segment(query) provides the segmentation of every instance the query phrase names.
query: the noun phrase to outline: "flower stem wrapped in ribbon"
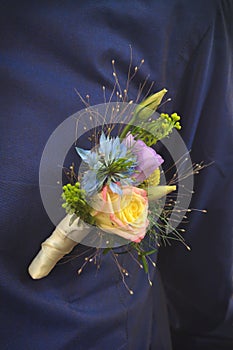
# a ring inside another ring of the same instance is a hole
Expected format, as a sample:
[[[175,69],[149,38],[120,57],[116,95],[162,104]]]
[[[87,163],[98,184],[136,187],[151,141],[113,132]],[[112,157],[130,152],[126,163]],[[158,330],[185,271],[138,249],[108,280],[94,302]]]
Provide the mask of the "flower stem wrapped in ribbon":
[[[41,249],[30,265],[28,270],[30,275],[34,279],[39,279],[48,275],[53,268],[60,259],[65,255],[71,252],[77,244],[77,234],[79,241],[83,238],[89,233],[90,229],[88,225],[83,222],[77,217],[70,226],[72,216],[68,214],[59,224],[49,238],[41,244]]]
[[[143,124],[156,110],[167,90],[163,90],[149,97],[136,107],[131,121],[124,129],[119,137],[111,137],[102,133],[99,140],[99,144],[93,150],[86,150],[76,147],[76,151],[88,168],[82,175],[80,182],[65,185],[62,196],[65,201],[63,205],[68,214],[61,222],[50,237],[42,243],[40,251],[29,267],[29,272],[33,279],[38,279],[47,275],[61,258],[72,250],[76,244],[89,234],[92,226],[97,227],[103,231],[123,238],[130,243],[137,244],[137,252],[147,232],[148,227],[153,226],[148,216],[150,201],[155,201],[171,192],[176,190],[176,186],[159,186],[160,178],[160,165],[164,162],[163,158],[150,147],[160,139],[168,135],[174,127],[180,129],[179,118],[176,113],[170,116],[161,114],[159,118],[151,123],[149,130],[143,130]],[[137,128],[133,125],[137,118]]]

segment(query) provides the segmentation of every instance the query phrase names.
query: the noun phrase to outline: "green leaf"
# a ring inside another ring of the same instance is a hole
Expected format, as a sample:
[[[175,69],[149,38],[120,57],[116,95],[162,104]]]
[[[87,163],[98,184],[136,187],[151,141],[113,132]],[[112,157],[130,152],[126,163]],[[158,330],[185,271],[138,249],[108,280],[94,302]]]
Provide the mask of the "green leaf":
[[[146,257],[143,255],[141,255],[141,258],[143,266],[145,272],[148,273],[148,263]]]
[[[146,256],[156,253],[154,252],[157,252],[157,249],[155,249],[144,253],[145,257]]]
[[[105,248],[103,251],[103,255],[105,255],[113,248]]]

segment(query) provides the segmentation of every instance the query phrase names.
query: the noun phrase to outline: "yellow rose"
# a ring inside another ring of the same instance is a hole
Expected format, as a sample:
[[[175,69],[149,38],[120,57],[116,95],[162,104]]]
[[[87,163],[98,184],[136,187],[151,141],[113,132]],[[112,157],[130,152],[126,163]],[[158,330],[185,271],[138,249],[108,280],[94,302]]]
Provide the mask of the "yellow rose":
[[[99,227],[106,232],[116,234],[130,241],[139,242],[144,238],[149,222],[147,218],[148,214],[148,203],[147,192],[143,189],[127,186],[122,187],[122,195],[114,193],[110,190],[108,186],[105,186],[103,190],[95,196],[94,196],[92,204],[93,209],[91,215],[95,217],[95,221],[98,227]]]

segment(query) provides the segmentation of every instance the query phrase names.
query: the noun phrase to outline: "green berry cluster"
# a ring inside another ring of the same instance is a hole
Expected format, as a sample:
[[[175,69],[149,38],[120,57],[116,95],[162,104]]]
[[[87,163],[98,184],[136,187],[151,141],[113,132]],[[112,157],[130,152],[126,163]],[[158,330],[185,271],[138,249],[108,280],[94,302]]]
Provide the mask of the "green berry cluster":
[[[173,127],[174,127],[179,130],[181,129],[180,120],[180,116],[175,113],[171,114],[171,116],[167,115],[169,114],[161,113],[161,117],[164,118],[164,122],[163,127],[166,128],[168,127],[171,128],[170,130],[169,128],[169,134],[171,131]]]
[[[90,224],[94,224],[95,219],[91,216],[90,211],[91,213],[91,208],[88,204],[85,199],[86,195],[85,196],[85,191],[80,188],[80,183],[76,182],[74,185],[68,184],[64,186],[63,187],[62,199],[66,202],[62,204],[63,209],[64,207],[66,211],[66,212],[70,214],[76,214],[81,219],[85,222]]]

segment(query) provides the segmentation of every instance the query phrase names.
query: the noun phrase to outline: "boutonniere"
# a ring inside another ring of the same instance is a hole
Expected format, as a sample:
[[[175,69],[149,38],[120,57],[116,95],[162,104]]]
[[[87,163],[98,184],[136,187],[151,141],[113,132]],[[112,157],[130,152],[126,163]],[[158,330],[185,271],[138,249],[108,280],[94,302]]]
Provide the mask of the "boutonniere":
[[[127,89],[121,90],[113,61],[113,75],[115,79],[115,86],[110,100],[101,105],[93,106],[87,104],[85,109],[73,117],[71,123],[75,123],[75,128],[64,128],[64,140],[66,131],[75,129],[75,136],[71,146],[77,152],[74,161],[79,162],[78,171],[72,163],[67,172],[69,180],[62,184],[62,206],[66,212],[63,219],[56,227],[52,235],[41,244],[41,249],[29,267],[29,273],[33,279],[39,279],[48,275],[58,261],[71,251],[79,243],[95,248],[95,253],[90,257],[86,257],[84,264],[88,261],[92,262],[97,255],[110,253],[117,259],[116,249],[123,246],[125,251],[137,258],[139,264],[148,274],[148,264],[156,265],[151,257],[162,243],[169,243],[172,239],[178,240],[190,251],[190,247],[185,243],[183,235],[184,229],[179,226],[186,212],[191,210],[189,208],[193,187],[192,175],[196,173],[202,168],[202,164],[192,165],[188,152],[179,133],[181,126],[180,116],[176,113],[169,114],[158,111],[163,104],[162,101],[168,90],[164,89],[149,96],[140,103],[128,102],[128,86],[133,77],[129,74],[127,82]],[[173,166],[175,170],[173,176],[168,179],[165,172],[167,152],[174,161]],[[80,135],[84,135],[91,146],[87,148],[79,146]],[[118,264],[121,275],[127,275],[127,271]],[[110,102],[114,93],[116,93],[117,102]],[[178,204],[182,197],[183,203],[182,209]],[[88,120],[89,126],[85,127]],[[53,138],[57,136],[55,131]],[[82,271],[82,266],[78,272]]]

